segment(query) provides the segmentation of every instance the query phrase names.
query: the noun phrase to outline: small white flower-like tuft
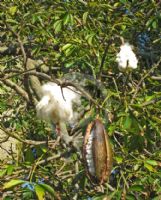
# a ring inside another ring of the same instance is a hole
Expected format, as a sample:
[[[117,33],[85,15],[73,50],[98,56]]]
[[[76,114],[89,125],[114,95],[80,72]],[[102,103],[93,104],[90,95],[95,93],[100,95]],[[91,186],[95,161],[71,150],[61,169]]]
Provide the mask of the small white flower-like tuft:
[[[45,120],[54,122],[56,125],[56,123],[65,122],[72,122],[72,121],[74,117],[73,108],[73,103],[80,103],[80,95],[78,95],[73,87],[65,87],[61,89],[61,87],[55,83],[50,82],[48,83],[43,85],[41,89],[42,91],[42,97],[36,107],[38,117]]]
[[[132,50],[132,48],[130,44],[128,43],[126,43],[122,45],[121,44],[120,51],[117,55],[116,58],[117,63],[118,61],[118,66],[120,71],[125,71],[127,69],[136,69],[137,67],[138,60],[137,59],[135,54]]]

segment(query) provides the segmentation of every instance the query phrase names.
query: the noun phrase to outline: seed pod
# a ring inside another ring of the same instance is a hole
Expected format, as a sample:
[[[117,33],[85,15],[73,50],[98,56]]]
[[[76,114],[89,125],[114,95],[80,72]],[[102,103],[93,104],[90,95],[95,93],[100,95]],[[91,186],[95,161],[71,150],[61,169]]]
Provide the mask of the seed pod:
[[[107,180],[110,174],[112,167],[112,156],[113,158],[112,149],[109,140],[108,136],[102,123],[99,119],[96,119],[96,120],[88,125],[84,139],[83,148],[83,157],[88,177],[90,178],[90,180],[96,183],[100,183],[101,184]]]

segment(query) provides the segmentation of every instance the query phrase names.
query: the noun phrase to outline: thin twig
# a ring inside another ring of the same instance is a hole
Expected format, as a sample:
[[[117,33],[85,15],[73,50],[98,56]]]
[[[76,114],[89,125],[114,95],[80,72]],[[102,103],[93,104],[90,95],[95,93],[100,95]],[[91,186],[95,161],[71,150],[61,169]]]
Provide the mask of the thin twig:
[[[10,137],[14,138],[23,143],[30,145],[35,145],[46,144],[46,141],[38,141],[28,140],[22,139],[19,135],[15,134],[10,131],[5,130],[4,128],[0,127],[0,130]],[[48,143],[53,143],[51,144],[55,143],[55,140],[50,140],[52,141],[48,141]]]
[[[14,58],[9,59],[5,61],[0,61],[0,64],[5,64],[9,62],[13,62],[12,61],[17,59],[21,57],[23,55],[17,55],[19,56],[15,56]]]
[[[100,70],[98,75],[98,79],[101,80],[103,67],[104,67],[105,60],[108,52],[109,47],[111,43],[111,41],[108,41],[104,51],[104,53],[101,61]]]
[[[15,32],[9,24],[5,21],[6,22],[4,22],[8,30],[16,37],[18,42],[20,46],[21,51],[23,56],[23,59],[25,70],[26,68],[27,56],[22,42],[18,33]]]
[[[142,105],[141,103],[142,108],[144,106],[146,106],[157,103],[157,102],[161,101],[161,97],[158,97],[150,101],[144,102]]]
[[[41,72],[31,71],[36,69],[29,69],[31,70],[26,70],[22,72],[17,73],[15,74],[7,75],[0,79],[0,81],[1,81],[11,78],[22,75],[32,75],[45,79],[43,80],[52,81],[52,78],[46,74]]]
[[[70,81],[62,81],[58,79],[57,79],[55,80],[54,80],[57,84],[63,86],[61,87],[71,86],[75,87],[77,90],[81,92],[81,94],[93,103],[98,107],[101,108],[101,107],[91,96],[88,92],[87,92],[79,85]]]
[[[149,76],[152,71],[153,73],[153,70],[157,68],[160,64],[161,62],[161,57],[158,62],[154,64],[150,70],[143,76],[137,85],[135,92],[130,103],[133,104],[134,101],[137,95],[139,90],[140,90],[140,86],[145,79]]]
[[[37,66],[27,69],[23,71],[18,71],[14,69],[10,70],[6,69],[8,70],[1,71],[0,69],[0,77],[4,77],[0,79],[1,80],[9,79],[15,77],[25,74],[23,75],[32,75],[37,76],[44,79],[51,81],[51,77],[44,73],[40,72],[36,72],[36,69],[39,69],[43,64],[44,63],[40,64]],[[10,73],[11,72],[15,72],[15,74],[7,75],[6,74],[6,73]],[[29,59],[27,60],[32,60],[30,59]]]
[[[159,80],[160,81],[161,80],[161,76],[152,76],[151,79],[154,80]]]
[[[107,188],[111,191],[113,191],[111,192],[115,191],[115,187],[114,189],[110,184],[106,183]]]

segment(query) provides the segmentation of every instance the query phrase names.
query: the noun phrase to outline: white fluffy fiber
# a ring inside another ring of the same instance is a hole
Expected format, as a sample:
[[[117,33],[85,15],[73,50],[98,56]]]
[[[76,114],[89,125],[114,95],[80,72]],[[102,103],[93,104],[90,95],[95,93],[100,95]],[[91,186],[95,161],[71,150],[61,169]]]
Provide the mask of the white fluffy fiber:
[[[42,87],[42,97],[38,104],[37,104],[36,108],[38,116],[42,119],[54,122],[54,123],[67,122],[72,122],[72,120],[74,120],[73,103],[73,102],[77,103],[80,102],[80,95],[78,95],[73,87],[65,88],[67,87],[62,88],[59,86],[55,83],[50,82],[45,84]]]
[[[132,69],[136,69],[137,67],[138,60],[137,59],[135,54],[132,50],[132,48],[130,44],[128,43],[126,43],[122,45],[121,44],[120,51],[117,55],[116,60],[118,62],[118,66],[121,71],[123,71],[127,69],[127,68]]]

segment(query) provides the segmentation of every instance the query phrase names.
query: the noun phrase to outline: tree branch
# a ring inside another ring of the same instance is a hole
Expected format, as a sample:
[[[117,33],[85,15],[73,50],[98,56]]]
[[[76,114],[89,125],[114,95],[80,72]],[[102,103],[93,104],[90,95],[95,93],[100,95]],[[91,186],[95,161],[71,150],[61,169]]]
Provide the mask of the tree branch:
[[[18,135],[11,132],[12,131],[7,131],[7,130],[1,127],[0,126],[0,131],[4,132],[7,136],[11,137],[25,144],[30,145],[37,145],[46,144],[46,141],[36,141],[23,139]],[[58,141],[52,140],[48,141],[49,144],[53,144]]]
[[[29,97],[26,91],[24,90],[19,86],[15,83],[10,80],[6,79],[7,80],[3,80],[3,83],[11,88],[17,92],[17,94],[18,94],[24,98],[27,102],[30,102]],[[2,85],[1,81],[0,84]]]

